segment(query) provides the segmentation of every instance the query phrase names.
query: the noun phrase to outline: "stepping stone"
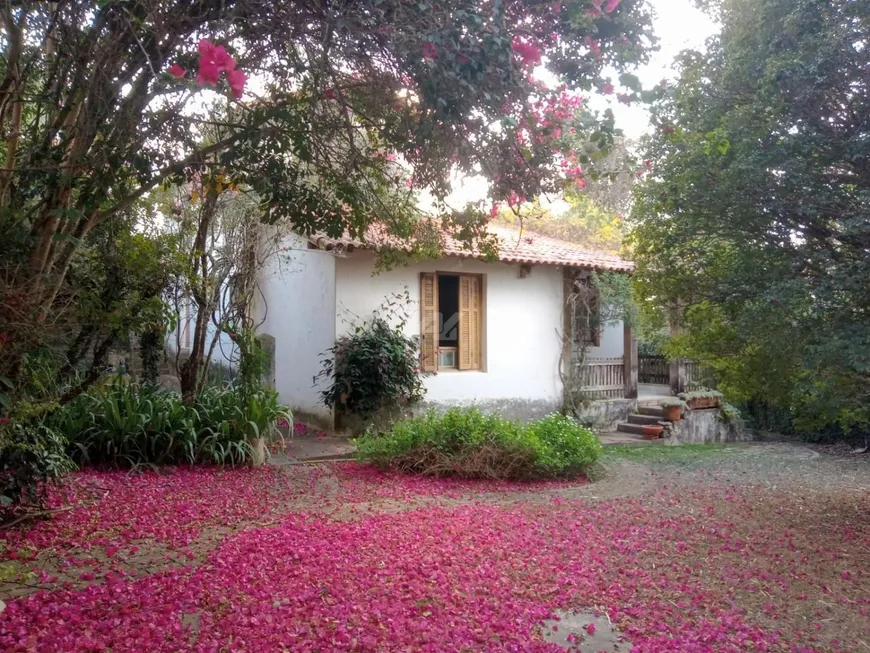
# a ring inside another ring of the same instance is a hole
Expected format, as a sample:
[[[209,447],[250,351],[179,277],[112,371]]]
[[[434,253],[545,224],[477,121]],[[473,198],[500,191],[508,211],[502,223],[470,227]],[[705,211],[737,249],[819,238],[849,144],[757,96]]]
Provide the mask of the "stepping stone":
[[[611,623],[605,612],[599,612],[597,617],[592,610],[575,613],[556,611],[557,619],[544,621],[542,626],[544,639],[549,643],[553,643],[567,650],[585,653],[629,653],[632,649],[632,645]]]

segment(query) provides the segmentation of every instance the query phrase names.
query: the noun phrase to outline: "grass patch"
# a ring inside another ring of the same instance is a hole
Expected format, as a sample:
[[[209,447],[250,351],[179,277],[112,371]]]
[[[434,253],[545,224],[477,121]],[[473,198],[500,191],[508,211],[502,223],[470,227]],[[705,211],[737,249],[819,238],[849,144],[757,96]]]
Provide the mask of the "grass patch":
[[[722,444],[687,444],[678,446],[649,446],[615,445],[606,447],[604,454],[605,459],[618,458],[647,463],[662,463],[685,464],[720,456],[733,447]]]

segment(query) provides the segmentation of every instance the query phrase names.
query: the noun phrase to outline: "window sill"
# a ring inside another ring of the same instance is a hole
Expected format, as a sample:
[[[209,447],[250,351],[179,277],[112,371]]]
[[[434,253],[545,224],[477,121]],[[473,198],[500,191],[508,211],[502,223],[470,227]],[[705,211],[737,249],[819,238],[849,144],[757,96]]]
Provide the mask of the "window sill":
[[[460,375],[479,374],[485,374],[486,372],[482,370],[478,369],[466,370],[460,370],[456,368],[443,368],[445,369],[440,369],[434,374],[439,375],[443,374],[447,375],[462,374]]]

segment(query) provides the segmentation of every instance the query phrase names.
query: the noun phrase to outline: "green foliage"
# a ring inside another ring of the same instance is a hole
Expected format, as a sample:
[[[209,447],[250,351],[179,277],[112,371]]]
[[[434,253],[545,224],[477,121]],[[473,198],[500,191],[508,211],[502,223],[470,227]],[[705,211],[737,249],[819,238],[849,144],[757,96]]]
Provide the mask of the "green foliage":
[[[0,424],[0,504],[5,505],[16,503],[39,503],[48,484],[76,467],[66,452],[68,444],[62,432],[50,425],[44,415],[17,417]]]
[[[287,225],[298,233],[363,236],[375,223],[399,238],[416,232],[418,191],[429,192],[445,225],[454,217],[446,202],[454,173],[487,176],[493,199],[561,191],[565,181],[558,165],[560,151],[577,148],[567,141],[568,124],[589,143],[588,157],[603,149],[614,131],[612,111],[600,118],[576,115],[568,105],[564,137],[536,126],[562,112],[563,90],[585,94],[647,59],[652,46],[651,13],[645,0],[624,0],[610,12],[590,12],[587,0],[572,0],[556,8],[535,1],[503,5],[464,0],[443,4],[367,0],[336,5],[326,12],[318,3],[233,0],[192,5],[187,0],[84,0],[77,2],[22,2],[7,6],[0,50],[0,71],[5,95],[0,113],[0,207],[0,399],[5,415],[18,401],[31,399],[24,361],[43,346],[65,351],[63,391],[68,398],[99,379],[112,346],[125,345],[129,333],[163,325],[167,317],[163,291],[166,277],[178,272],[175,244],[138,228],[135,221],[150,209],[143,201],[158,189],[214,180],[202,197],[210,201],[230,186],[257,198],[250,222]],[[196,80],[197,41],[203,37],[228,47],[241,71],[264,79],[255,97],[231,100],[224,84],[206,92]],[[202,265],[187,270],[201,282],[187,297],[209,305],[202,288],[214,280],[211,242],[227,242],[202,222],[192,250]],[[546,90],[512,47],[518,37],[542,49],[556,83]],[[196,339],[181,379],[186,399],[192,402],[204,374],[201,338]],[[460,235],[479,233],[488,211],[471,205],[461,211]],[[621,78],[632,101],[644,97],[635,78]],[[416,394],[412,379],[385,394]],[[166,73],[173,62],[189,71],[182,79]],[[593,39],[601,56],[588,54]]]
[[[741,414],[738,408],[727,402],[723,402],[718,413],[717,418],[721,421],[728,423],[730,423],[740,419]]]
[[[713,390],[702,389],[693,391],[680,393],[678,397],[682,400],[687,402],[693,399],[721,399],[725,396],[720,392]]]
[[[662,399],[659,403],[661,407],[665,408],[670,407],[679,407],[684,410],[688,408],[687,403],[683,399],[679,398],[665,398],[667,399]]]
[[[483,414],[478,408],[454,408],[441,415],[431,411],[423,416],[405,419],[394,423],[387,433],[381,434],[371,430],[356,441],[358,459],[379,465],[413,473],[438,476],[454,476],[466,478],[523,479],[569,476],[581,473],[598,458],[601,452],[600,442],[591,431],[562,415],[552,415],[525,425],[506,420],[496,415]]]
[[[621,248],[624,231],[622,218],[602,208],[584,195],[570,198],[570,209],[564,213],[554,214],[542,208],[538,202],[518,210],[519,215],[508,209],[504,209],[497,215],[497,222],[530,231],[527,237],[533,237],[537,234],[579,244],[594,249],[610,252],[618,252]]]
[[[229,336],[238,349],[239,358],[238,373],[236,386],[247,392],[251,390],[258,391],[261,386],[267,360],[266,353],[261,342],[256,335],[253,329],[247,328],[236,329],[224,324],[223,329]]]
[[[640,318],[634,296],[631,278],[625,274],[613,272],[593,272],[592,277],[592,282],[598,294],[598,318],[600,327],[613,325],[622,322],[633,327],[637,326]]]
[[[243,394],[232,388],[221,389],[208,387],[202,391],[193,405],[185,405],[178,395],[149,385],[141,386],[120,381],[81,396],[52,415],[51,424],[53,428],[68,435],[71,458],[82,464],[127,467],[154,464],[214,463],[235,465],[250,461],[254,454],[252,445],[256,439],[274,434],[276,420],[289,417],[288,412],[278,404],[276,392],[261,389]]]
[[[389,315],[379,311],[370,319],[354,326],[350,334],[342,337],[326,352],[322,360],[322,369],[318,377],[328,382],[328,387],[320,393],[322,401],[327,407],[366,417],[376,414],[379,410],[409,405],[419,401],[424,397],[423,374],[420,368],[418,338],[405,335],[403,329],[406,319],[393,310]],[[407,293],[388,302],[388,307],[396,308],[396,302],[408,302]]]
[[[152,384],[156,384],[160,370],[160,364],[164,355],[164,348],[165,332],[161,329],[151,328],[142,333],[139,341],[143,380],[147,383]]]
[[[870,48],[855,46],[868,39],[869,0],[818,2],[807,0],[728,0],[719,4],[722,32],[703,53],[687,52],[679,58],[680,81],[653,111],[658,130],[645,145],[645,157],[652,161],[652,172],[637,192],[630,243],[637,263],[637,282],[645,299],[661,311],[680,308],[685,332],[667,353],[693,359],[713,369],[719,387],[751,415],[774,417],[778,428],[810,435],[835,432],[859,435],[870,428],[870,252],[870,180],[866,145],[870,137]]]

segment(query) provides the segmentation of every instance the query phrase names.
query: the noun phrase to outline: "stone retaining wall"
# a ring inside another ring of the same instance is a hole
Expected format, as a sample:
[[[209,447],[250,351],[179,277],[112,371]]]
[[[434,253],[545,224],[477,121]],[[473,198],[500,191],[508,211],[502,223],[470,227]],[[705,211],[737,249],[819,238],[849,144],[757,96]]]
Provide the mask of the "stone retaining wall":
[[[664,443],[669,445],[690,444],[706,444],[748,441],[752,439],[751,435],[745,428],[742,420],[737,418],[726,421],[722,418],[718,408],[687,410],[683,412],[683,419],[673,423],[668,427],[669,433]]]

